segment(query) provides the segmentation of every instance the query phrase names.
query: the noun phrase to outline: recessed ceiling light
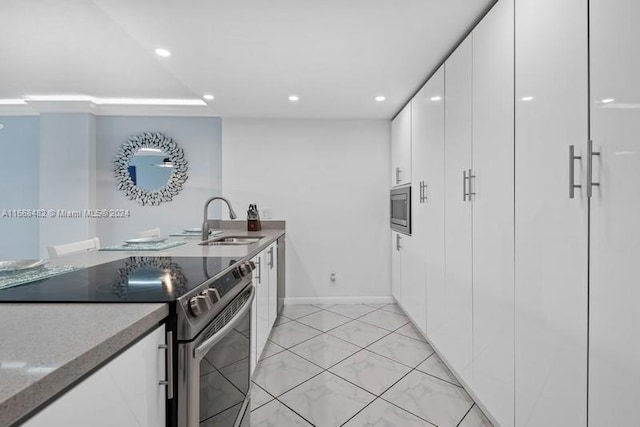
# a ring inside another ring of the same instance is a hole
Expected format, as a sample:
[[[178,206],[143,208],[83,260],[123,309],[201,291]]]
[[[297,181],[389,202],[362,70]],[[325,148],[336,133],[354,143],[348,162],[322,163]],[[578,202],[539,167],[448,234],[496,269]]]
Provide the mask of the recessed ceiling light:
[[[207,94],[203,95],[203,97],[205,100],[213,100],[215,99],[214,95],[210,94]]]
[[[172,54],[171,53],[169,50],[162,48],[156,48],[154,52],[156,53],[156,55],[163,57],[168,57]]]
[[[602,101],[600,102],[607,104],[605,103],[610,103],[616,100],[612,98],[605,98],[607,99],[602,99]]]
[[[380,102],[382,102],[386,100],[386,97],[382,95],[380,95],[375,97],[375,101]]]
[[[300,101],[299,100],[299,96],[295,95],[291,95],[288,97],[289,101],[294,102]]]
[[[525,101],[530,101],[534,99],[535,98],[531,96],[527,96],[522,98],[521,99],[521,100],[527,102]]]
[[[434,96],[430,98],[431,101],[436,102],[441,100],[443,98],[440,96]]]
[[[4,128],[4,126],[1,122],[0,125],[0,130]]]

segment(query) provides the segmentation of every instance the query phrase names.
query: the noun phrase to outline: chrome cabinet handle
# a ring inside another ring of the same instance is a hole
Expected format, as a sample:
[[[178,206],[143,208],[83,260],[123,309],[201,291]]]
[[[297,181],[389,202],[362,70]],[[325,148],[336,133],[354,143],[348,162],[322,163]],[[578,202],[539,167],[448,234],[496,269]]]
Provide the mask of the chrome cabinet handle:
[[[468,169],[468,178],[467,176],[468,182],[468,192],[467,197],[468,195],[468,200],[471,201],[471,196],[476,194],[472,189],[472,179],[474,179],[477,177],[476,176],[472,174],[472,169]]]
[[[269,256],[269,260],[268,263],[269,269],[273,269],[274,265],[273,258],[273,247],[271,247],[268,252]]]
[[[166,334],[166,340],[167,344],[162,344],[158,346],[159,350],[166,350],[166,366],[167,380],[159,380],[159,386],[167,386],[167,399],[173,399],[174,380],[173,369],[173,338],[172,340],[173,332],[169,330]]]
[[[466,201],[467,199],[467,195],[466,184],[468,179],[466,170],[463,170],[463,201]]]
[[[399,234],[396,234],[396,250],[399,251],[403,247],[400,245],[401,237]]]
[[[575,160],[579,160],[582,159],[582,156],[575,156],[575,146],[570,144],[569,149],[569,198],[573,199],[575,196],[575,189],[583,187],[579,184],[575,184]]]
[[[257,259],[257,276],[256,278],[259,285],[261,282],[261,259],[259,256]]]
[[[423,181],[421,181],[420,184],[420,203],[426,203],[428,199],[427,194],[427,184]]]
[[[396,167],[396,184],[399,184],[400,182],[400,177],[401,169],[398,167]]]
[[[593,151],[593,141],[588,139],[587,152],[587,197],[591,198],[593,194],[593,190],[592,187],[599,187],[601,183],[593,181],[593,156],[600,156],[601,153],[598,151]]]

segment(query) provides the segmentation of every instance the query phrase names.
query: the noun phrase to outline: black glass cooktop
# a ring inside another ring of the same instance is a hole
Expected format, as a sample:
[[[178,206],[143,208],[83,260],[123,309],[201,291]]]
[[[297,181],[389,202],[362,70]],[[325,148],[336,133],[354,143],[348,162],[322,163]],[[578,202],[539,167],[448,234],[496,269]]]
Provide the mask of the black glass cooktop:
[[[0,302],[168,302],[173,301],[236,263],[240,259],[227,257],[131,257],[79,270],[11,288],[0,290]],[[224,286],[223,280],[219,285]]]

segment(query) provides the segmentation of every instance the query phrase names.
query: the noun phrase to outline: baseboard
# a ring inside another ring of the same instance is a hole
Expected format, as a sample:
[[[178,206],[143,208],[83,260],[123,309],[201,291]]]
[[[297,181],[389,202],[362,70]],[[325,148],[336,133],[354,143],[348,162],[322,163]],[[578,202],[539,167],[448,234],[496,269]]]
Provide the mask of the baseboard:
[[[392,296],[355,296],[353,297],[286,297],[284,303],[287,304],[340,304],[377,303],[375,304],[391,303],[396,302]]]

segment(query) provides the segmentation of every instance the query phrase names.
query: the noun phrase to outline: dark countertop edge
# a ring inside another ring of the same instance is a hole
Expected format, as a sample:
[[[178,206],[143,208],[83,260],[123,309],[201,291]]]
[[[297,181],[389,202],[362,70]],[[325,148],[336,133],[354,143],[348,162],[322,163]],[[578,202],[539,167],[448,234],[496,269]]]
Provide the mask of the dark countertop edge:
[[[13,423],[23,422],[63,394],[103,365],[155,327],[159,325],[169,314],[168,304],[150,303],[151,304],[162,304],[159,308],[77,357],[72,361],[56,369],[43,378],[18,392],[0,404],[0,425],[20,425]]]

